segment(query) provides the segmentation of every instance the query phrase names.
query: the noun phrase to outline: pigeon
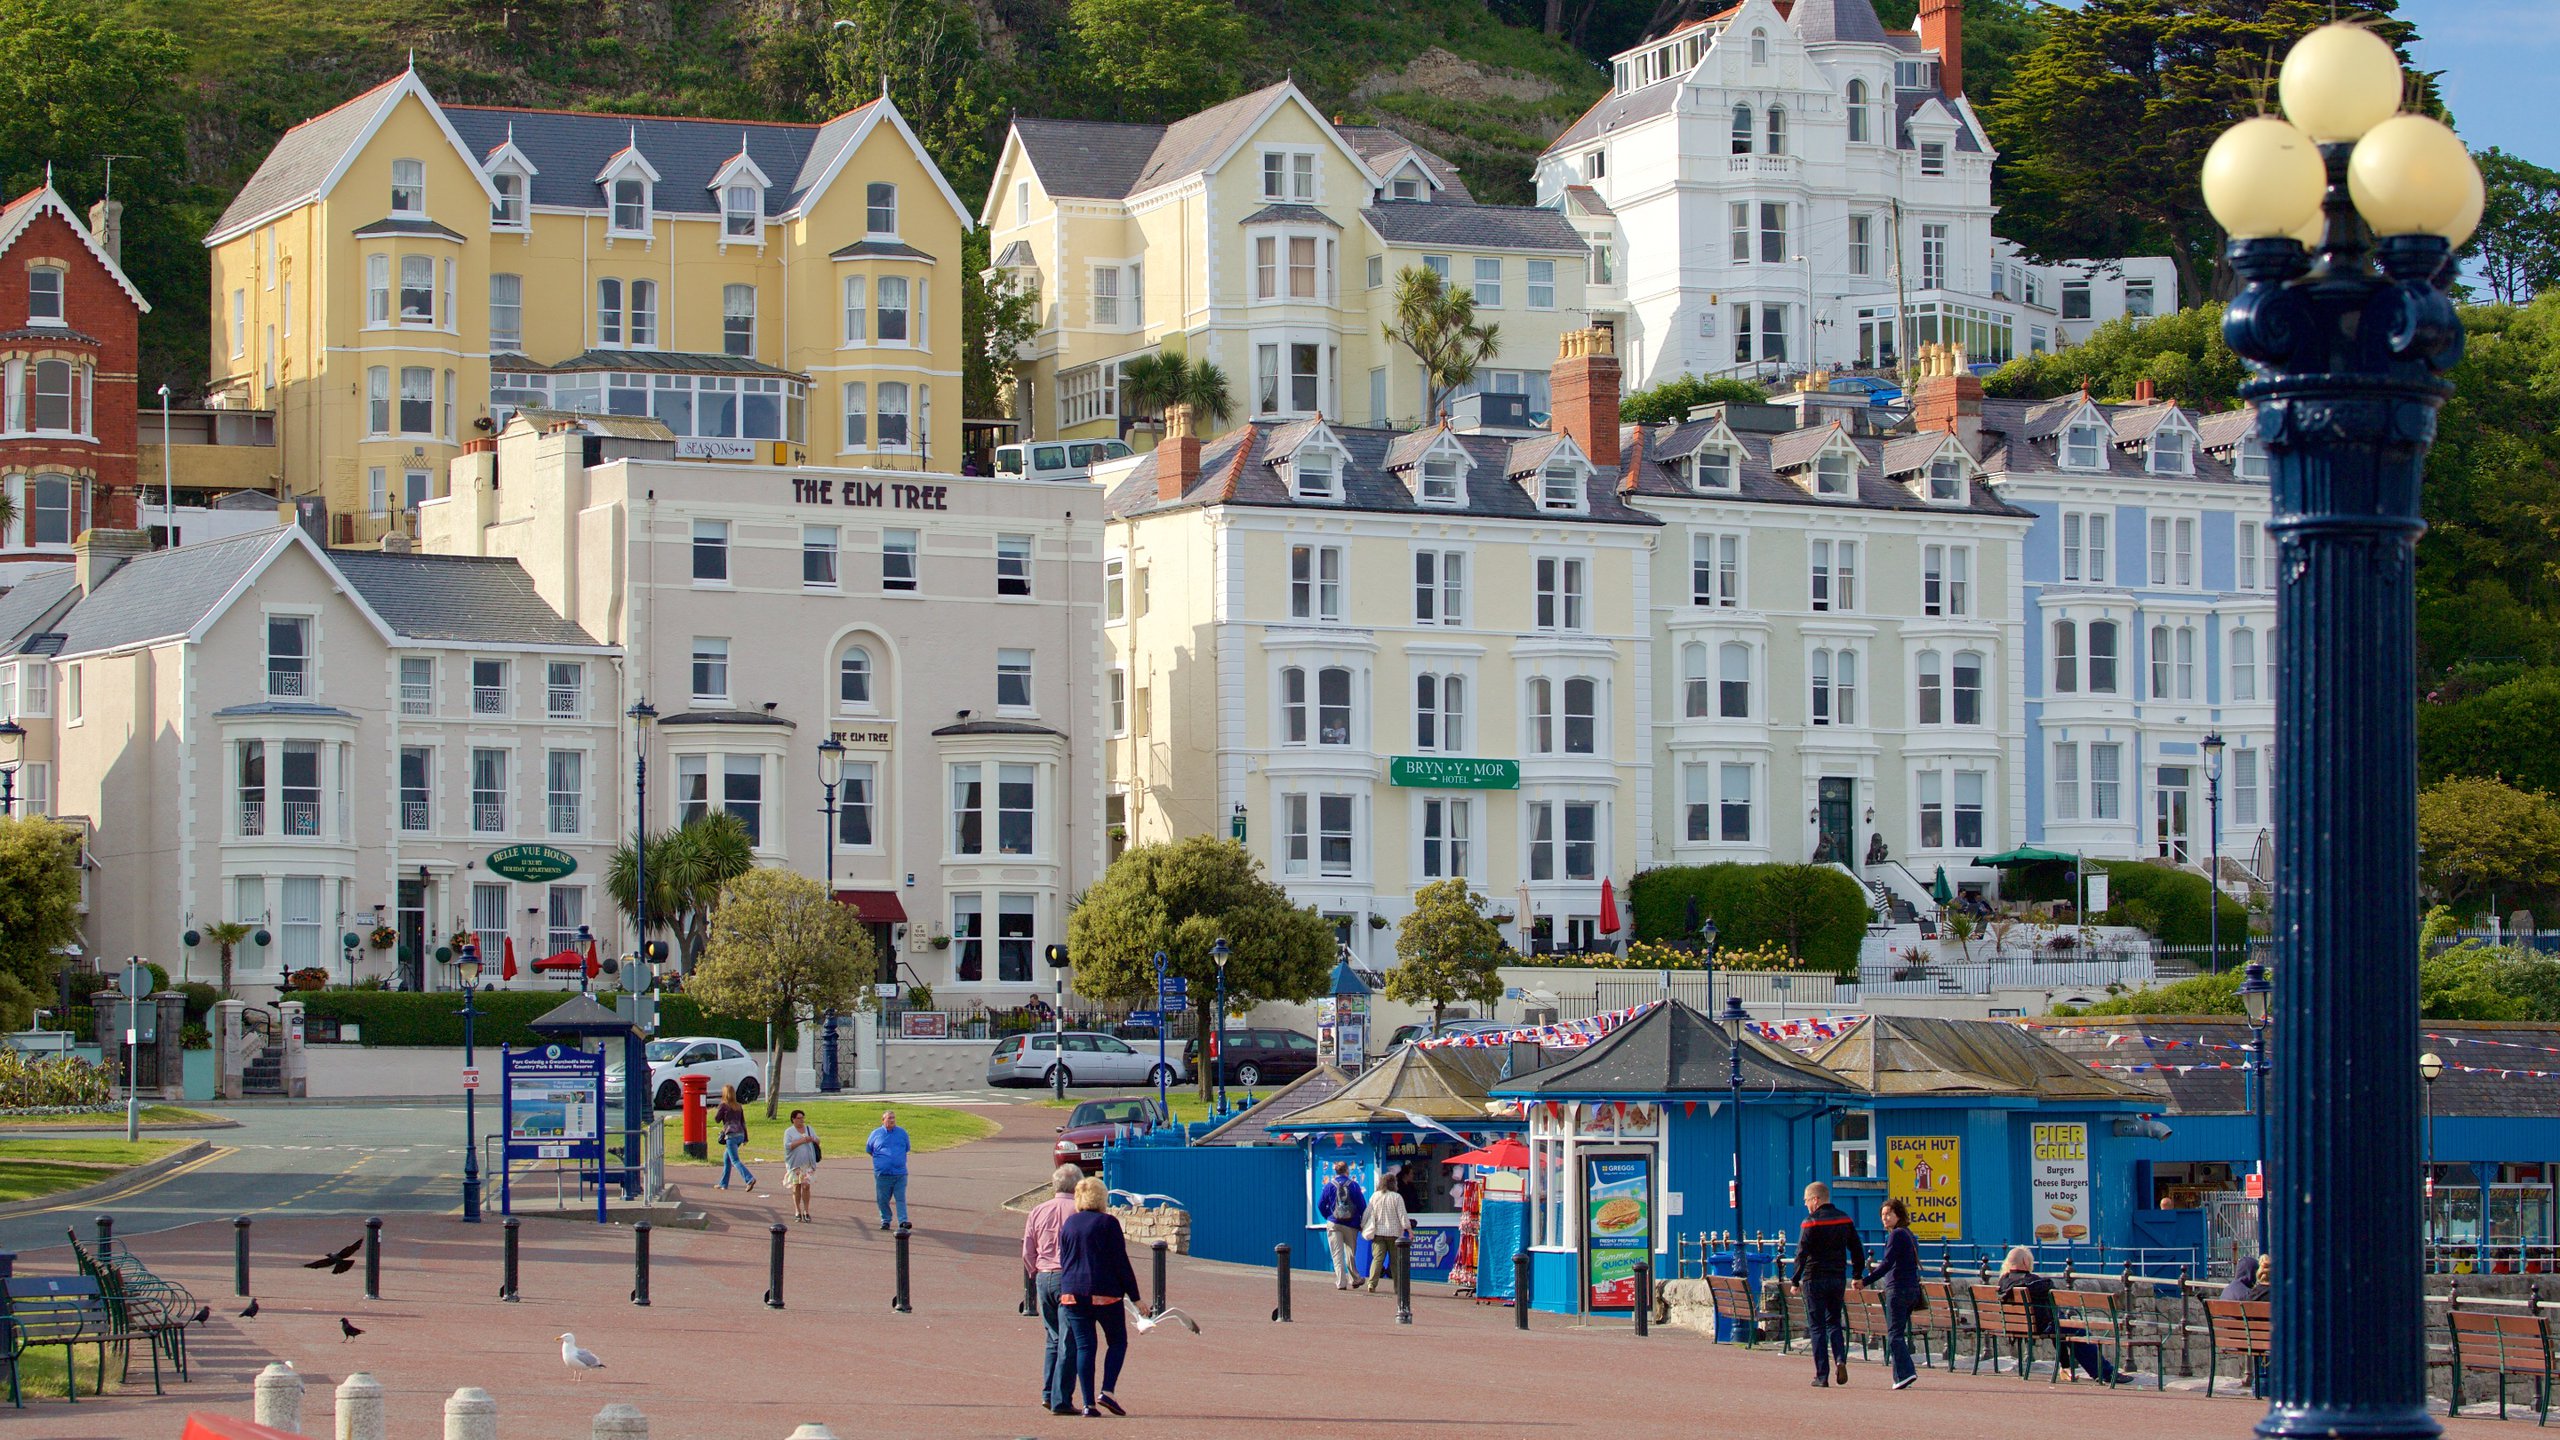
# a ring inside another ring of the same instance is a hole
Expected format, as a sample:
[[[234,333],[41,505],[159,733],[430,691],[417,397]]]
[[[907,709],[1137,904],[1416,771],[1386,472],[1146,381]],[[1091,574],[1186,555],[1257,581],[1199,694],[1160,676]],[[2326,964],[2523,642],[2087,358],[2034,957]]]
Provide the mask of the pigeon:
[[[564,1366],[575,1369],[599,1369],[606,1368],[603,1362],[592,1352],[577,1346],[573,1333],[564,1333],[559,1336],[562,1343],[561,1353]]]
[[[302,1268],[319,1270],[326,1269],[335,1274],[344,1274],[353,1268],[355,1254],[363,1248],[364,1240],[359,1240],[313,1261],[303,1262]]]
[[[210,1305],[200,1307],[193,1317],[190,1323],[202,1324],[210,1319],[212,1313]]]
[[[366,1331],[352,1325],[350,1321],[341,1316],[339,1323],[344,1339],[350,1341],[362,1335]]]
[[[252,1297],[247,1307],[239,1313],[239,1318],[245,1319],[256,1318],[260,1310],[259,1303],[256,1298]]]
[[[1141,1311],[1135,1312],[1132,1317],[1135,1328],[1142,1334],[1167,1323],[1179,1324],[1194,1334],[1200,1333],[1200,1325],[1178,1307],[1166,1307],[1159,1315],[1150,1316]]]

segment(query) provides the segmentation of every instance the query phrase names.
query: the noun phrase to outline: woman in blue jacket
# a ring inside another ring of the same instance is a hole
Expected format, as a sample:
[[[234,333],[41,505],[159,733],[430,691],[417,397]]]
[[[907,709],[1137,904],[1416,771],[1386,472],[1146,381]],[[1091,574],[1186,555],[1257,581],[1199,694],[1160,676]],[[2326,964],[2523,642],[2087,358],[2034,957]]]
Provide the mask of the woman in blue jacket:
[[[1127,1338],[1124,1301],[1138,1294],[1138,1281],[1127,1253],[1125,1236],[1118,1220],[1107,1212],[1107,1189],[1099,1177],[1087,1177],[1074,1190],[1076,1212],[1065,1221],[1058,1236],[1061,1267],[1059,1303],[1073,1350],[1073,1369],[1083,1397],[1083,1416],[1099,1416],[1096,1404],[1116,1415],[1127,1413],[1112,1395],[1125,1357]],[[1096,1331],[1107,1347],[1101,1357],[1100,1387],[1096,1388]],[[1058,1407],[1054,1414],[1075,1413],[1071,1404]]]
[[[1864,1275],[1863,1284],[1880,1292],[1887,1322],[1886,1343],[1895,1389],[1907,1388],[1917,1380],[1916,1369],[1909,1339],[1911,1316],[1923,1300],[1916,1242],[1910,1229],[1906,1203],[1897,1197],[1883,1200],[1880,1212],[1888,1233],[1879,1262]]]

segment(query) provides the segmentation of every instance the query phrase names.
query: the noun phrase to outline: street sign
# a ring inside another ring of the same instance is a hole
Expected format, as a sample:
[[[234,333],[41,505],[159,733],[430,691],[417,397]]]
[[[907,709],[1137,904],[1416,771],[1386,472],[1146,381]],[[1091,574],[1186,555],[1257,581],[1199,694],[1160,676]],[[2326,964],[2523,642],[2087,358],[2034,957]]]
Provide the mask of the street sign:
[[[1161,1025],[1163,1017],[1161,1012],[1152,1010],[1131,1011],[1128,1018],[1130,1023],[1140,1025]]]
[[[1181,976],[1168,974],[1161,979],[1159,989],[1161,995],[1172,996],[1187,996],[1187,979]]]
[[[2244,1178],[2244,1193],[2247,1198],[2254,1201],[2263,1199],[2263,1174],[2253,1171]]]
[[[1159,997],[1159,1009],[1168,1014],[1178,1014],[1187,1012],[1190,1008],[1186,997],[1177,994]]]
[[[480,1070],[476,1067],[462,1069],[462,1088],[468,1091],[480,1089]]]

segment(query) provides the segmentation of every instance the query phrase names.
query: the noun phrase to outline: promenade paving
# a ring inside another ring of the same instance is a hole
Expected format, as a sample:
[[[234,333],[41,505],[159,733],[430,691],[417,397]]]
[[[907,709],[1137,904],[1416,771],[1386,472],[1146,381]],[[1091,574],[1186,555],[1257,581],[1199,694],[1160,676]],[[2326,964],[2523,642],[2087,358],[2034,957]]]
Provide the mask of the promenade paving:
[[[1120,1391],[1129,1419],[1054,1418],[1035,1405],[1038,1323],[1017,1315],[1019,1218],[1000,1204],[1045,1176],[1055,1111],[1023,1105],[981,1110],[1002,1125],[992,1139],[921,1157],[912,1183],[914,1314],[891,1312],[892,1244],[870,1213],[868,1172],[857,1157],[832,1159],[820,1179],[817,1222],[790,1230],[785,1310],[763,1307],[769,1224],[788,1215],[787,1198],[691,1189],[716,1228],[655,1233],[652,1307],[629,1304],[631,1234],[558,1218],[527,1218],[522,1228],[522,1303],[499,1302],[501,1227],[406,1214],[386,1224],[384,1300],[361,1299],[361,1270],[337,1277],[295,1265],[362,1235],[352,1217],[273,1214],[257,1224],[256,1320],[234,1318],[228,1217],[155,1233],[137,1247],[148,1262],[216,1303],[216,1319],[195,1334],[195,1381],[69,1405],[52,1399],[6,1415],[11,1436],[175,1436],[190,1408],[247,1416],[252,1378],[271,1360],[289,1359],[309,1384],[304,1433],[330,1434],[331,1389],[352,1370],[369,1371],[385,1388],[394,1440],[440,1436],[442,1401],[459,1385],[481,1385],[498,1399],[502,1437],[584,1438],[595,1411],[616,1401],[641,1409],[656,1440],[781,1440],[802,1422],[822,1421],[842,1437],[1243,1436],[1467,1433],[1471,1436],[1913,1434],[1986,1440],[2158,1440],[2162,1435],[2243,1434],[2259,1413],[2253,1401],[1927,1372],[1912,1391],[1891,1393],[1880,1366],[1854,1362],[1848,1389],[1811,1390],[1807,1360],[1715,1346],[1696,1334],[1659,1328],[1650,1338],[1541,1315],[1520,1335],[1507,1312],[1424,1287],[1412,1326],[1397,1326],[1390,1295],[1341,1294],[1319,1277],[1299,1276],[1295,1324],[1272,1325],[1270,1272],[1174,1257],[1170,1295],[1205,1331],[1136,1336]],[[604,1372],[570,1374],[558,1360],[563,1330],[607,1361]],[[20,1256],[21,1274],[69,1268],[60,1246]],[[2448,1420],[2454,1437],[2487,1436],[2494,1421]],[[341,1315],[367,1332],[350,1343],[337,1333]]]

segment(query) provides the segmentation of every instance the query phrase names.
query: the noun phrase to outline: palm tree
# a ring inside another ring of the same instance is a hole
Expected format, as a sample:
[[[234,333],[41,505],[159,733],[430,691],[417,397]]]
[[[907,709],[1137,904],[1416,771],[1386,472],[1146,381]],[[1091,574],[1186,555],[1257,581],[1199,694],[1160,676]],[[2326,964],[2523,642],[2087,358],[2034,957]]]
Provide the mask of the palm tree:
[[[1384,339],[1410,349],[1425,367],[1427,385],[1424,423],[1437,416],[1442,397],[1472,380],[1478,367],[1498,352],[1498,325],[1476,325],[1472,292],[1451,288],[1435,270],[1408,267],[1398,273],[1394,322],[1382,325]]]
[[[1165,352],[1154,352],[1122,362],[1119,372],[1119,381],[1129,413],[1123,418],[1132,422],[1160,417],[1165,407],[1181,401],[1183,382],[1189,369],[1182,355]]]
[[[204,936],[218,947],[220,987],[226,998],[231,996],[236,946],[254,933],[254,925],[242,922],[216,922],[203,927]]]
[[[710,916],[726,883],[754,868],[753,848],[742,821],[725,811],[706,811],[676,829],[646,838],[648,911],[652,923],[674,930],[683,966],[689,971],[708,941]],[[636,920],[638,854],[631,843],[616,847],[606,880],[617,909]]]
[[[1210,430],[1223,425],[1232,415],[1228,378],[1218,366],[1204,358],[1195,358],[1184,367],[1174,399],[1191,407],[1196,428],[1204,421]]]

